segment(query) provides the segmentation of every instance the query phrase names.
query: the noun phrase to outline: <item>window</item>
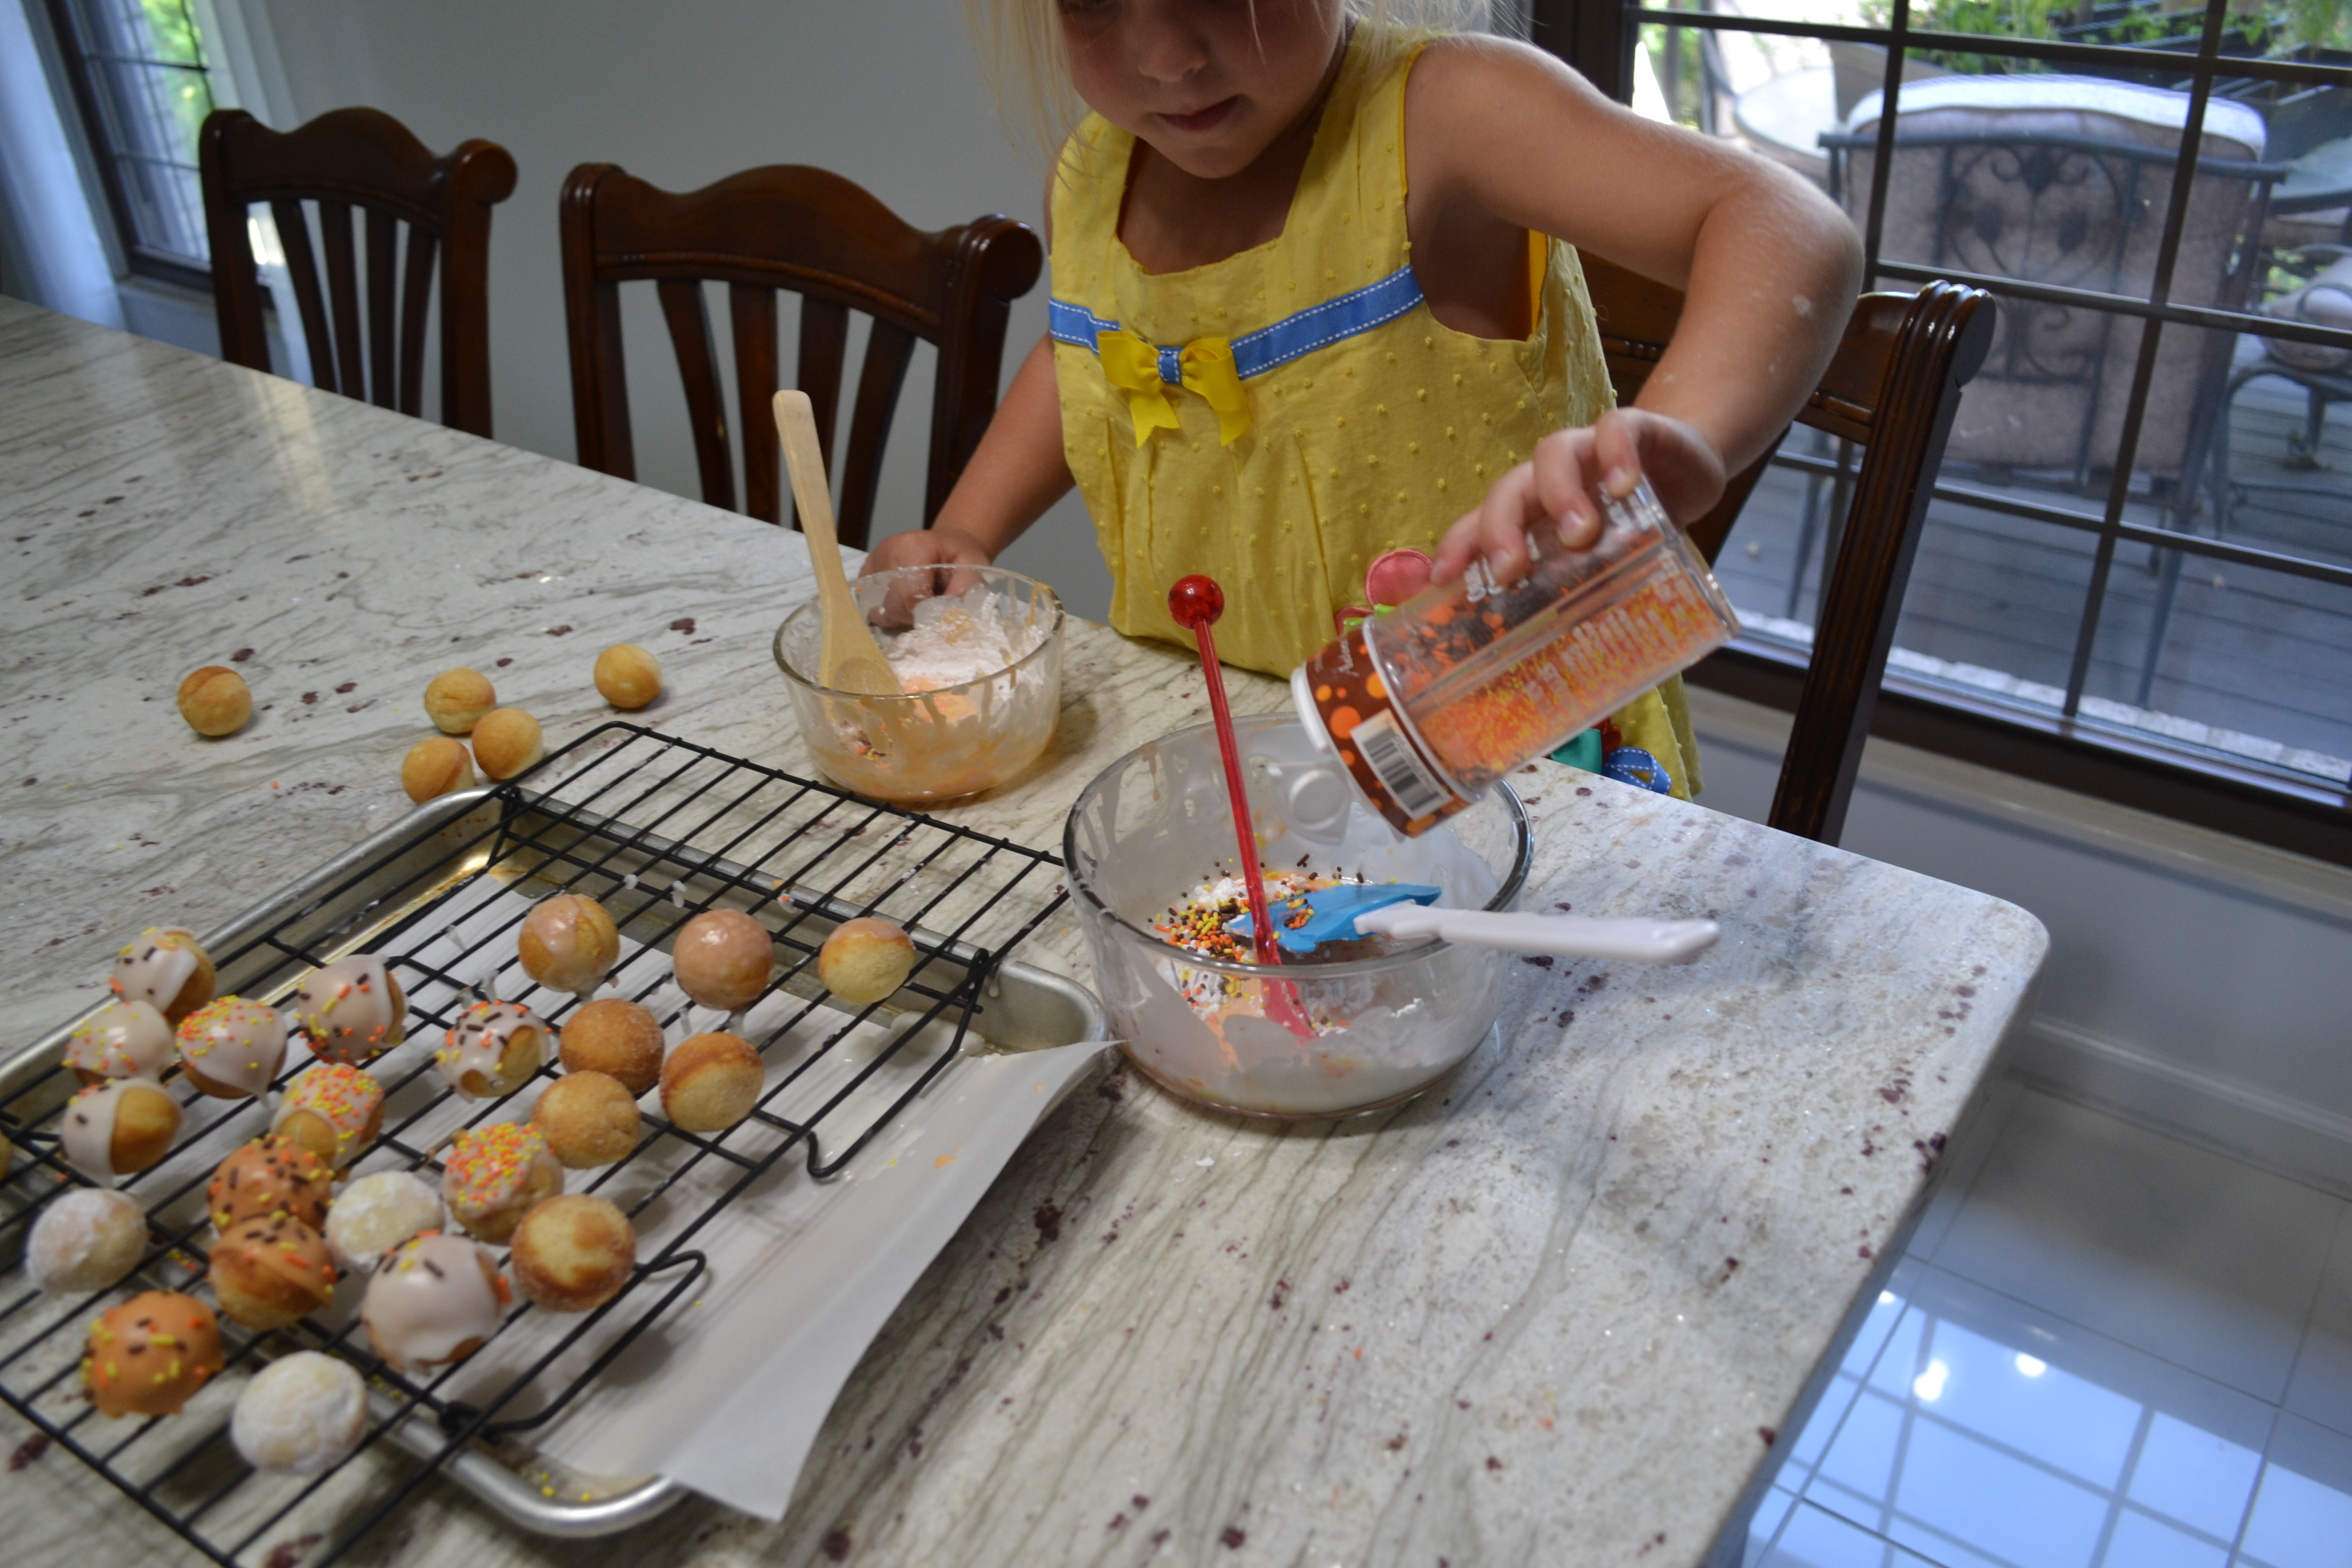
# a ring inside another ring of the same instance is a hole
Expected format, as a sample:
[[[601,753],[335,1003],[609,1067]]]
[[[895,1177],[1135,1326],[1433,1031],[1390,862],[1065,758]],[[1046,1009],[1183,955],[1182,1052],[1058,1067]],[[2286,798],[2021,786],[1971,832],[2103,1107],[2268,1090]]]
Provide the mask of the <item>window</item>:
[[[203,42],[186,0],[50,0],[57,35],[126,259],[133,271],[199,287],[208,287],[208,255],[196,158],[198,131],[214,106]]]
[[[2332,0],[1683,0],[1688,10],[1589,0],[1536,0],[1536,35],[1640,111],[1738,142],[1794,169],[1841,203],[1866,240],[1871,289],[1905,289],[1940,276],[1990,289],[2002,313],[1993,356],[1964,395],[1897,631],[1889,687],[2077,743],[2147,756],[2302,802],[2344,805],[2352,783],[2352,6]],[[1801,655],[1853,455],[1801,426],[1784,445],[1717,563],[1755,651]]]

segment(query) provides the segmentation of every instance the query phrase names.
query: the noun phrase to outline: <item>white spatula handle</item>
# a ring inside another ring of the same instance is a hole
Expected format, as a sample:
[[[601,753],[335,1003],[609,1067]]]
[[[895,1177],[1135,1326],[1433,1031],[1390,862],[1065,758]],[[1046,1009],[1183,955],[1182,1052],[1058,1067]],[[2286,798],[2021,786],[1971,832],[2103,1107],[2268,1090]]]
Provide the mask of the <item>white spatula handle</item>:
[[[1464,910],[1398,904],[1359,914],[1354,921],[1358,932],[1405,939],[1433,937],[1459,943],[1572,958],[1592,958],[1647,963],[1675,963],[1690,959],[1715,943],[1720,932],[1716,921],[1611,919]]]

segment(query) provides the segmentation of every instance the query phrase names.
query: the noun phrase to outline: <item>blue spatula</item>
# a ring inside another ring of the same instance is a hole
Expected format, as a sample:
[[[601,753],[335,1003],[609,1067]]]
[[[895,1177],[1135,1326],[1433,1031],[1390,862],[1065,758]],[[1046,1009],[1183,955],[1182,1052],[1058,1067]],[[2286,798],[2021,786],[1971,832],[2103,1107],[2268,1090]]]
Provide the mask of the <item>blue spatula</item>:
[[[1404,901],[1426,906],[1439,897],[1442,889],[1432,886],[1395,883],[1377,884],[1341,884],[1286,898],[1269,898],[1269,917],[1276,925],[1277,943],[1287,952],[1308,952],[1326,941],[1357,938],[1357,916]],[[1227,923],[1226,930],[1236,936],[1251,937],[1255,928],[1247,914]],[[1309,916],[1302,924],[1293,924],[1301,911]]]
[[[1277,942],[1286,951],[1307,953],[1323,942],[1381,934],[1402,940],[1433,937],[1451,942],[1534,953],[1651,963],[1684,963],[1716,943],[1720,931],[1712,920],[1609,919],[1411,907],[1431,904],[1442,889],[1407,884],[1343,884],[1275,901],[1268,915],[1277,926]],[[1227,924],[1228,931],[1247,936],[1251,921],[1246,915]],[[1290,923],[1303,912],[1308,917],[1294,928]]]

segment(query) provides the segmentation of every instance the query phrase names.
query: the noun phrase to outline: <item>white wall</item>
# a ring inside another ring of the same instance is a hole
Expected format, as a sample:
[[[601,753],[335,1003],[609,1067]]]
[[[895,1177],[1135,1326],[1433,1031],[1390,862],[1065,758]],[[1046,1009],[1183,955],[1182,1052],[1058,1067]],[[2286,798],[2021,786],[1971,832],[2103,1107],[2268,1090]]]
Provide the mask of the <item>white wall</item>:
[[[746,167],[780,162],[820,164],[859,182],[919,227],[944,227],[994,210],[1039,225],[1045,173],[1008,145],[975,67],[959,6],[943,0],[698,0],[684,5],[583,0],[561,5],[523,0],[236,0],[244,19],[272,46],[295,119],[360,102],[388,110],[438,151],[477,135],[505,145],[519,163],[518,189],[494,217],[490,291],[495,432],[500,440],[570,460],[575,456],[556,224],[558,189],[575,163],[608,161],[667,189],[690,190]],[[675,363],[649,284],[625,290],[633,415],[640,479],[681,494],[700,494]],[[1004,563],[1053,582],[1075,611],[1099,619],[1108,608],[1108,581],[1086,516],[1070,499],[1007,553]],[[931,375],[926,349],[906,383],[877,515],[877,537],[919,524]],[[1007,345],[1006,374],[1045,331],[1044,279],[1015,310]],[[725,346],[724,300],[713,300],[714,332]],[[783,364],[793,363],[789,301]]]
[[[2053,941],[2035,1013],[2016,1047],[2011,1069],[2040,1084],[2173,1130],[2271,1169],[2352,1194],[2352,871],[1878,740],[1870,742],[1842,845],[1850,850],[1999,896],[2030,910],[2047,925]],[[1766,817],[1788,730],[1788,717],[1695,688],[1692,694],[1709,806],[1760,822]]]

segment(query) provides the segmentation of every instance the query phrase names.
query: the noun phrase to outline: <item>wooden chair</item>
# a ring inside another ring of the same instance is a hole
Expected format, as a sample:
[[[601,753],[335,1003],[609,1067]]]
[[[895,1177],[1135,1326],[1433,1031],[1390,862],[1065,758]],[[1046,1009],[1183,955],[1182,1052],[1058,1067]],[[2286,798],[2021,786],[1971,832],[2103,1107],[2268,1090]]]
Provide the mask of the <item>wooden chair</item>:
[[[201,128],[199,162],[223,357],[256,370],[271,370],[247,216],[249,204],[268,202],[299,306],[315,385],[415,416],[421,413],[426,325],[436,249],[440,265],[440,418],[447,426],[488,437],[492,426],[488,342],[488,247],[492,206],[512,194],[518,173],[510,153],[490,142],[471,139],[438,159],[396,120],[374,109],[351,108],[330,111],[287,133],[270,130],[240,110],[215,110]],[[366,330],[363,337],[352,215],[355,206],[366,214]],[[322,298],[303,203],[317,203],[330,300]],[[397,224],[408,225],[404,277],[397,264]]]
[[[1864,453],[1822,596],[1812,652],[1769,820],[1776,828],[1831,845],[1840,837],[1937,468],[1963,387],[1983,363],[1993,339],[1996,312],[1990,295],[1972,288],[1932,281],[1915,295],[1874,292],[1858,300],[1835,357],[1798,420],[1862,447]],[[1683,304],[1681,293],[1588,255],[1582,260],[1619,401],[1631,402],[1670,341]],[[1769,461],[1769,454],[1732,479],[1718,505],[1689,531],[1710,563],[1723,546],[1739,510]]]
[[[1009,304],[1034,286],[1043,265],[1042,247],[1026,226],[997,215],[932,234],[912,228],[852,181],[817,168],[779,165],[744,171],[691,194],[667,193],[612,164],[582,164],[566,179],[561,205],[561,238],[579,462],[605,473],[633,479],[635,468],[619,309],[621,283],[655,280],[682,376],[705,501],[733,510],[736,493],[724,396],[701,285],[728,284],[743,467],[743,511],[770,522],[782,521],[779,448],[769,405],[778,385],[777,289],[801,294],[797,386],[810,395],[829,473],[838,473],[840,542],[859,548],[868,540],[885,441],[917,338],[938,347],[923,524],[935,517],[994,412]],[[872,316],[844,464],[832,460],[851,309]]]

